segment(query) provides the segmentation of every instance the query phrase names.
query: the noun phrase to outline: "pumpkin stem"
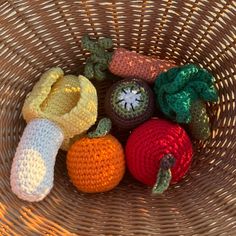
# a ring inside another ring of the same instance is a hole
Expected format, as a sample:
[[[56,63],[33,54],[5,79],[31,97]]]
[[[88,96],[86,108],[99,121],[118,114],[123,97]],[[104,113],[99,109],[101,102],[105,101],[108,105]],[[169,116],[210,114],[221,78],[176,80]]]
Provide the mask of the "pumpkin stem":
[[[102,137],[106,135],[110,132],[112,125],[112,123],[110,119],[108,118],[102,118],[99,122],[96,129],[95,130],[88,133],[88,137],[91,138],[95,138]]]
[[[105,72],[104,72],[108,67],[109,64],[112,57],[113,52],[109,52],[108,49],[111,49],[113,45],[111,39],[109,38],[102,38],[97,40],[99,41],[91,40],[88,35],[84,35],[81,40],[81,44],[82,48],[88,50],[91,54],[89,58],[88,58],[85,66],[84,75],[89,79],[96,78],[97,80],[101,80],[105,79]]]
[[[175,159],[173,155],[171,154],[166,154],[162,159],[160,165],[160,169],[157,176],[157,180],[152,190],[152,193],[155,194],[161,194],[166,190],[167,190],[171,181],[172,176],[171,172],[171,168],[173,167],[175,163]]]

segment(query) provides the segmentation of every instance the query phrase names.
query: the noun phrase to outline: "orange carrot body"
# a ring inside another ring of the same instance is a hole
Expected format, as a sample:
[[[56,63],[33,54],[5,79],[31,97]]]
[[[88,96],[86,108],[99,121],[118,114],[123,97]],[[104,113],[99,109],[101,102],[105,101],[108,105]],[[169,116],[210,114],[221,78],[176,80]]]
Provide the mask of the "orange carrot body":
[[[159,59],[149,56],[142,55],[132,51],[123,48],[119,48],[114,51],[114,52],[112,56],[112,60],[110,61],[109,68],[110,72],[123,78],[132,78],[141,79],[146,81],[149,83],[154,83],[154,82],[156,78],[160,73],[165,71],[175,66],[175,64],[169,61]]]

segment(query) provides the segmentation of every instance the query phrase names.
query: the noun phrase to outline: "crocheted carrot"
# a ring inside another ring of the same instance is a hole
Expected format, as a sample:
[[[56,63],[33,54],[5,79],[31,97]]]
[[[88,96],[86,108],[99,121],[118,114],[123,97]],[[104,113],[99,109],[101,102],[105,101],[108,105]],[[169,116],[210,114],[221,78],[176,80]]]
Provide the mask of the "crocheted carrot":
[[[13,192],[21,199],[33,202],[42,200],[50,191],[53,186],[54,172],[54,168],[56,156],[59,149],[62,144],[63,140],[67,142],[73,137],[86,131],[95,123],[97,115],[97,97],[96,90],[89,80],[82,76],[79,77],[71,75],[64,76],[64,72],[59,68],[53,68],[43,74],[25,101],[22,112],[24,118],[28,123],[24,131],[16,151],[11,170],[11,187]]]
[[[150,83],[153,83],[157,76],[162,72],[174,66],[174,63],[165,60],[161,60],[153,57],[142,55],[124,48],[119,48],[111,52],[110,50],[112,47],[112,40],[109,38],[100,38],[97,42],[92,40],[87,35],[82,38],[82,48],[88,50],[91,54],[86,63],[84,73],[86,77],[90,79],[95,78],[98,80],[102,80],[106,78],[105,70],[108,69],[114,74],[119,76],[123,78],[133,78],[145,80]]]
[[[218,94],[214,84],[214,77],[207,71],[193,64],[187,64],[182,66],[172,68],[167,71],[160,74],[155,81],[154,90],[156,95],[156,99],[158,107],[167,117],[176,122],[189,124],[190,131],[193,137],[200,140],[205,140],[211,135],[210,123],[206,108],[205,102],[216,102],[218,99]]]
[[[98,123],[98,127],[94,132],[90,132],[87,137],[82,138],[74,143],[69,150],[67,156],[67,164],[68,174],[72,182],[77,189],[83,192],[91,193],[108,191],[112,189],[117,185],[118,185],[123,176],[125,172],[125,167],[124,152],[122,146],[116,138],[112,135],[108,134],[111,127],[111,123],[109,119],[105,118]]]
[[[170,183],[174,184],[180,181],[187,172],[191,163],[193,150],[191,142],[185,130],[175,123],[161,119],[151,119],[141,125],[133,131],[128,139],[126,146],[126,158],[128,167],[133,176],[138,180],[145,184],[152,186],[154,194],[160,194],[167,190]]]

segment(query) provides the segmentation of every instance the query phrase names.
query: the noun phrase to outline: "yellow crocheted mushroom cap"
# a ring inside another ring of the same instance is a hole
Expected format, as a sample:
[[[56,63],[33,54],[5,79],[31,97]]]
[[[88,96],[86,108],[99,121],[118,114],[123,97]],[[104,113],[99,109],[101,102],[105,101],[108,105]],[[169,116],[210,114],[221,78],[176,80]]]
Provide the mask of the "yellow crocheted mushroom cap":
[[[63,130],[64,138],[65,138],[64,142],[67,142],[76,135],[79,135],[86,131],[96,122],[97,116],[97,96],[96,89],[88,79],[83,76],[76,76],[70,75],[64,76],[63,70],[59,68],[52,68],[43,74],[40,79],[35,85],[25,101],[22,111],[24,119],[28,122],[33,119],[38,118],[45,118],[54,122]],[[69,146],[64,144],[61,146]]]

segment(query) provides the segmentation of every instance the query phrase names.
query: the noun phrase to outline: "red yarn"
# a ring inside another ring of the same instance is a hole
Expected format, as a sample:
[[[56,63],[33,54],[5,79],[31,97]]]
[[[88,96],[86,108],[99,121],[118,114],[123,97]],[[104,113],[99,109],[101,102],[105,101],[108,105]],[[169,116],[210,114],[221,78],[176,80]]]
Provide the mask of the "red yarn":
[[[165,154],[171,154],[175,157],[176,161],[174,165],[171,169],[172,177],[171,183],[176,183],[185,175],[189,168],[191,163],[192,157],[192,145],[190,140],[187,134],[184,129],[177,124],[165,120],[159,119],[152,119],[137,127],[131,134],[127,142],[126,148],[126,152],[127,164],[130,171],[135,178],[145,184],[153,186],[157,179],[157,174],[159,170],[160,165],[160,161]]]

